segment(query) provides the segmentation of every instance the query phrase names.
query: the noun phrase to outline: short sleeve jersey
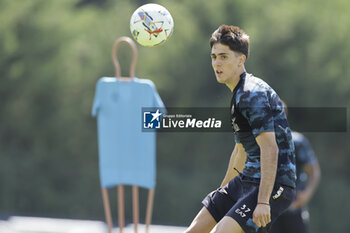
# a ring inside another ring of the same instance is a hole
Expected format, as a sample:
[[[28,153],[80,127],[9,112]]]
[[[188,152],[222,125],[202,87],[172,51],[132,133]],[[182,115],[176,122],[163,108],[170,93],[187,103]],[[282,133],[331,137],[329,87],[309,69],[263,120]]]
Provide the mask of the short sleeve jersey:
[[[275,132],[277,145],[279,149],[278,160],[278,164],[276,178],[276,183],[292,187],[296,187],[296,177],[294,147],[291,132],[281,100],[274,90],[264,81],[247,73],[242,73],[239,82],[233,91],[233,96],[231,102],[231,117],[235,140],[236,143],[241,143],[246,151],[247,157],[243,174],[249,177],[260,179],[261,175],[260,168],[260,149],[255,138],[262,132]]]
[[[164,108],[164,105],[156,89],[154,84],[151,80],[135,78],[128,82],[124,82],[112,77],[103,77],[97,82],[92,114],[93,116],[97,116],[99,156],[100,178],[102,187],[111,187],[120,184],[135,185],[147,188],[154,189],[156,182],[156,132],[142,132],[142,108],[147,107],[151,107]]]
[[[305,166],[307,165],[311,165],[317,162],[317,158],[316,158],[313,150],[309,142],[305,136],[300,133],[296,132],[292,132],[292,136],[295,148],[296,162],[296,171],[297,179],[296,184],[297,190],[302,190],[305,188],[307,181],[308,177],[306,172],[305,171]]]

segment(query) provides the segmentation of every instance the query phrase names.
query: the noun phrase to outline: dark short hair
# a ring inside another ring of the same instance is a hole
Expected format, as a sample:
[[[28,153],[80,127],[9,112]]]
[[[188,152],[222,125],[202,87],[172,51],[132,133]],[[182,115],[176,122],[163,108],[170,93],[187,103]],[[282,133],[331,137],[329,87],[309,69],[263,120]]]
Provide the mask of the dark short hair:
[[[214,31],[210,39],[210,45],[212,48],[215,43],[220,43],[229,46],[230,49],[236,52],[238,52],[244,54],[248,59],[249,49],[249,37],[243,30],[236,26],[221,25],[218,29]]]

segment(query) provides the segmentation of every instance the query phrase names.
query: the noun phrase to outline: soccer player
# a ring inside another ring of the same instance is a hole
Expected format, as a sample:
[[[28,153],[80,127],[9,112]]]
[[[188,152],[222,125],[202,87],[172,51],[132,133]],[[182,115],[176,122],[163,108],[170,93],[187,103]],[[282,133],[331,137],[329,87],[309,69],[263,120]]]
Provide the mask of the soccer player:
[[[290,130],[281,100],[276,93],[266,82],[246,72],[245,65],[249,50],[249,36],[238,27],[234,26],[221,25],[212,35],[210,39],[212,65],[218,82],[225,84],[233,93],[230,109],[234,136],[236,144],[230,158],[227,171],[220,187],[208,195],[203,201],[203,207],[185,232],[190,233],[239,233],[268,232],[272,222],[293,202],[295,194],[295,164],[294,147]]]
[[[319,182],[321,175],[320,167],[318,161],[310,144],[306,137],[300,133],[296,132],[292,132],[292,137],[295,145],[296,165],[296,171],[297,177],[296,186],[297,194],[295,199],[288,210],[278,217],[276,221],[272,226],[270,233],[308,233],[309,213],[306,205],[312,197],[315,190]],[[286,111],[287,106],[284,104]]]

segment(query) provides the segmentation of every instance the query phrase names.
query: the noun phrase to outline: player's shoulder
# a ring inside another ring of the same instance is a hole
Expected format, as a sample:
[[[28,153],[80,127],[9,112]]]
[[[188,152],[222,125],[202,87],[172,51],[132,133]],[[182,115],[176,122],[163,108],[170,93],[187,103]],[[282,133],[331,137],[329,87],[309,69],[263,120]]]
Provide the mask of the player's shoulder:
[[[310,164],[316,161],[316,156],[315,158],[314,152],[309,142],[309,141],[303,134],[296,132],[293,131],[292,134],[293,141],[295,146],[296,153],[296,157],[298,161],[300,161],[304,163],[310,163]]]
[[[268,98],[273,95],[276,94],[274,90],[263,80],[259,78],[247,73],[242,81],[242,85],[240,87],[237,91],[237,97],[238,102],[250,102],[263,101],[263,100]]]
[[[242,91],[247,92],[265,92],[271,89],[271,87],[263,80],[251,74],[247,73],[244,79],[244,82],[242,86]]]

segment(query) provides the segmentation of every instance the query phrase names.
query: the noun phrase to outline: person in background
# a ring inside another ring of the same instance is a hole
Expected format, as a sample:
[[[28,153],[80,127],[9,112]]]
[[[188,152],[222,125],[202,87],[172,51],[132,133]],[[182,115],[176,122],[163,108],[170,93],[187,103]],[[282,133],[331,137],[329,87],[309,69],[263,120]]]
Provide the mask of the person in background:
[[[296,185],[297,195],[296,193],[296,198],[288,210],[278,217],[276,221],[272,226],[270,233],[305,233],[309,232],[308,226],[309,220],[309,213],[307,209],[307,204],[313,196],[321,177],[321,173],[319,164],[314,152],[307,138],[303,134],[296,132],[292,132],[292,136],[295,147],[297,180]],[[286,113],[287,115],[287,105],[284,103]]]

